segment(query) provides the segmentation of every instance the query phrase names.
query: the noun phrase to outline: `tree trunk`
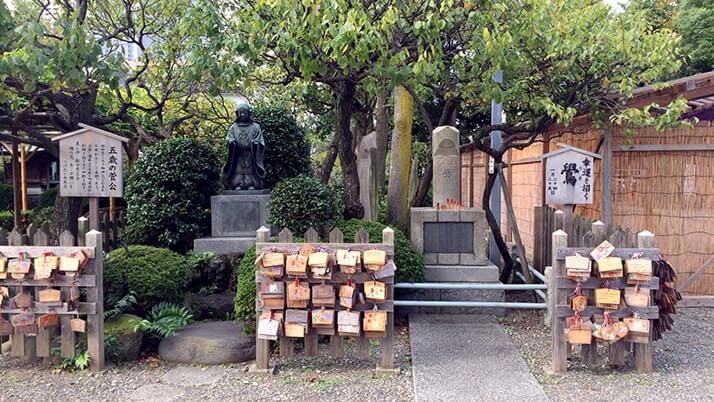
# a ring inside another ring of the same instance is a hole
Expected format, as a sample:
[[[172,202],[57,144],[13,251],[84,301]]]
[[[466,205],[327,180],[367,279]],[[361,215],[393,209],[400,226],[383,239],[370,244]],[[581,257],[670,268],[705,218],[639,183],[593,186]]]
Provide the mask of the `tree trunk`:
[[[484,210],[487,221],[493,237],[496,243],[500,253],[504,261],[504,268],[499,278],[501,282],[508,283],[512,272],[514,262],[510,254],[507,246],[503,238],[503,235],[500,229],[499,220],[493,214],[490,208],[490,197],[497,177],[498,177],[497,173],[489,174],[487,179],[482,197],[482,206]],[[502,155],[499,155],[495,163],[500,165]]]
[[[413,98],[403,86],[397,86],[394,90],[394,127],[391,145],[390,170],[387,201],[387,223],[395,225],[406,232],[408,228],[409,210],[408,190],[410,169],[413,116]]]
[[[384,93],[378,93],[376,100],[376,115],[375,113],[376,125],[375,129],[376,135],[376,177],[378,199],[384,193],[386,170],[386,160],[388,141],[388,132],[387,101],[387,95]]]
[[[336,130],[335,135],[339,137],[337,147],[342,169],[344,188],[343,200],[344,202],[344,210],[343,214],[345,219],[350,219],[354,218],[361,219],[364,214],[364,209],[359,200],[359,181],[356,163],[356,155],[354,149],[351,129],[350,125],[354,98],[356,91],[356,84],[351,81],[344,81],[333,87],[337,102],[335,110],[336,124]]]
[[[325,159],[322,165],[318,174],[319,178],[322,183],[327,184],[329,181],[338,153],[338,146],[340,138],[335,132],[326,153]]]
[[[82,208],[82,198],[74,197],[62,197],[58,196],[53,207],[53,215],[51,229],[50,231],[53,242],[58,239],[60,234],[65,230],[69,230],[75,237],[77,236],[78,224],[77,220],[81,214]]]

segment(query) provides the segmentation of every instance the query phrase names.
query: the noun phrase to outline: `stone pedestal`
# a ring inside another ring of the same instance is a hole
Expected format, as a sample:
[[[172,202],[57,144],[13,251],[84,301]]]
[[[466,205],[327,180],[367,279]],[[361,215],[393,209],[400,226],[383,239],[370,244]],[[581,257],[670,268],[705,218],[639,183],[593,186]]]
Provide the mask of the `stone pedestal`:
[[[219,255],[224,254],[242,254],[255,243],[255,231],[262,226],[266,226],[268,214],[268,204],[270,197],[270,190],[249,190],[245,191],[227,191],[222,195],[211,197],[211,237],[194,240],[194,252],[212,252]]]
[[[486,258],[488,231],[484,211],[470,208],[459,210],[438,210],[434,208],[411,208],[410,213],[410,238],[415,249],[424,255],[425,263],[425,278],[427,282],[499,283],[499,269]],[[469,290],[429,289],[431,290],[408,291],[400,290],[398,297],[404,300],[479,301],[504,301],[504,292],[500,290]],[[424,307],[420,308],[408,308],[407,313],[480,313],[502,315],[506,312],[501,308],[445,308]]]

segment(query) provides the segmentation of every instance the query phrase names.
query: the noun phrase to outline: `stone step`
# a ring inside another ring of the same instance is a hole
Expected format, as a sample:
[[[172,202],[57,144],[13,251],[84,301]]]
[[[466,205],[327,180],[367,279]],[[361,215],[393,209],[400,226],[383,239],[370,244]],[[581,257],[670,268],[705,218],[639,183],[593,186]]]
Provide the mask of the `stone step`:
[[[493,265],[472,266],[466,265],[425,265],[425,278],[427,282],[480,282],[497,283],[499,280],[499,270],[497,266]]]

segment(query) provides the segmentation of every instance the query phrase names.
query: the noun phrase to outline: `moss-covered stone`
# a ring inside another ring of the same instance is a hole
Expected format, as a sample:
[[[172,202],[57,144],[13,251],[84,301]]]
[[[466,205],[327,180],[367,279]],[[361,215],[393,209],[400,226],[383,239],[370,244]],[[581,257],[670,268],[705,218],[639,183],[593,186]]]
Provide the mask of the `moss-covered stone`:
[[[106,322],[104,326],[105,331],[105,335],[114,337],[116,341],[116,349],[114,353],[119,360],[126,361],[136,360],[138,358],[144,334],[140,331],[134,332],[135,321],[140,321],[141,317],[131,314],[122,314]]]

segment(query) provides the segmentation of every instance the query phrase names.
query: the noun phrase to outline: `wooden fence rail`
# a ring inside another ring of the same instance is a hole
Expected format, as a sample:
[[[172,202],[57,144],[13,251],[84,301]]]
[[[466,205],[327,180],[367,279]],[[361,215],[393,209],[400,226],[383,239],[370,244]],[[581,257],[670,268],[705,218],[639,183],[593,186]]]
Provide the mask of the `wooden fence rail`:
[[[564,230],[568,235],[568,247],[591,247],[606,239],[616,247],[632,248],[636,246],[638,230],[636,231],[616,225],[606,225],[598,220],[593,221],[585,217],[569,215],[565,211],[546,206],[535,205],[534,210],[534,226],[535,230],[534,257],[533,267],[540,272],[544,272],[546,266],[550,265],[552,258],[552,233],[558,230]],[[596,242],[596,238],[602,238],[602,240]]]
[[[394,255],[394,232],[390,227],[383,230],[381,243],[369,243],[369,234],[362,228],[355,235],[354,243],[345,243],[343,233],[336,227],[329,234],[328,243],[319,243],[318,233],[311,227],[304,235],[304,243],[309,243],[317,248],[328,250],[347,249],[354,251],[362,251],[375,249],[384,250],[390,260]],[[395,372],[393,347],[394,329],[393,319],[394,275],[380,280],[385,284],[385,302],[377,304],[379,310],[387,311],[386,336],[380,340],[382,355],[377,367],[377,371],[386,372]],[[293,233],[284,228],[279,234],[277,243],[270,243],[270,231],[263,226],[256,233],[256,254],[259,255],[264,252],[279,250],[284,251],[297,248],[301,243],[293,243]],[[333,270],[332,279],[326,280],[310,278],[302,280],[312,284],[326,283],[338,288],[350,279],[358,286],[374,278],[369,272],[360,272],[350,275]],[[260,372],[272,372],[269,362],[269,341],[256,337],[256,362],[255,371]],[[309,356],[318,355],[318,334],[312,330],[305,334],[303,352]],[[330,335],[329,354],[339,358],[344,355],[344,337],[339,335]],[[285,357],[294,356],[296,339],[279,335],[280,355]],[[355,337],[357,357],[361,359],[369,358],[369,341],[362,333],[359,337]],[[355,305],[353,311],[363,311],[367,306],[371,308],[373,304],[369,302],[365,305]],[[261,308],[259,290],[256,299],[256,310],[260,316]],[[278,280],[287,283],[294,280],[284,275]],[[260,283],[264,278],[256,272],[256,282]],[[336,304],[336,311],[345,309]]]
[[[604,223],[596,222],[599,228],[592,236],[586,235],[593,243],[581,248],[568,247],[568,236],[562,229],[552,233],[552,269],[548,268],[548,307],[551,321],[552,341],[552,369],[556,374],[567,371],[567,358],[571,345],[566,342],[565,329],[565,318],[574,314],[568,299],[577,283],[566,276],[565,257],[578,254],[587,256],[596,244],[605,239]],[[659,318],[658,307],[654,305],[654,294],[659,288],[659,278],[653,277],[648,287],[650,291],[649,307],[641,308],[623,307],[612,313],[613,317],[620,318],[636,313],[640,318],[650,320],[649,339],[644,342],[625,338],[608,345],[608,365],[614,368],[624,366],[626,344],[634,344],[635,363],[637,372],[648,373],[652,371],[652,320]],[[617,247],[612,254],[623,259],[630,258],[636,253],[641,253],[642,257],[655,261],[660,259],[660,251],[654,247],[654,235],[646,231],[638,233],[636,247]],[[581,284],[583,294],[590,301],[594,300],[594,289],[603,287],[606,282],[610,288],[625,289],[626,280],[610,280],[593,277]],[[594,337],[591,345],[581,345],[582,360],[589,366],[593,364],[597,355],[597,341]],[[601,308],[589,307],[581,314],[585,317],[604,313]]]
[[[54,272],[54,278],[50,280],[39,280],[27,279],[20,281],[10,279],[0,280],[0,286],[8,287],[9,298],[22,293],[24,287],[30,287],[34,290],[32,294],[35,301],[30,312],[45,314],[50,313],[59,315],[59,323],[58,327],[38,328],[35,335],[24,334],[16,328],[11,338],[12,352],[13,356],[22,356],[32,360],[38,357],[50,358],[52,339],[55,335],[55,331],[59,329],[61,356],[66,358],[75,357],[75,333],[71,327],[70,321],[81,316],[86,318],[87,347],[90,358],[90,368],[94,371],[101,371],[104,366],[103,273],[103,262],[102,233],[97,231],[89,231],[81,241],[76,242],[74,236],[68,231],[61,233],[58,246],[49,246],[48,224],[44,223],[39,229],[29,226],[26,235],[14,230],[7,236],[9,245],[0,247],[0,253],[7,258],[15,258],[23,252],[33,259],[49,252],[55,256],[71,256],[82,250],[89,259],[86,270],[71,278],[61,273]],[[62,306],[47,307],[37,303],[41,289],[60,288]],[[80,287],[86,289],[86,299],[79,302],[73,307],[68,303],[72,289],[78,292]],[[19,314],[21,310],[2,309],[3,314]]]

